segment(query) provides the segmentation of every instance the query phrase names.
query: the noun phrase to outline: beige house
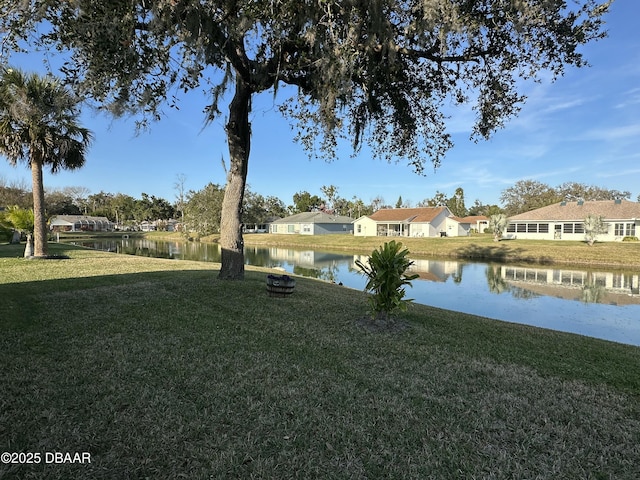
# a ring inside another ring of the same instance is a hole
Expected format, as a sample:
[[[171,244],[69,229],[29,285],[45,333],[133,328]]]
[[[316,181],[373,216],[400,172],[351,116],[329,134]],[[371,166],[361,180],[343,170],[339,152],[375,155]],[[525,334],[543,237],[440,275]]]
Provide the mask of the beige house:
[[[511,238],[585,241],[584,220],[588,215],[602,216],[607,226],[607,233],[598,235],[597,239],[601,241],[619,241],[626,236],[637,237],[640,232],[640,203],[633,202],[626,200],[607,200],[603,201],[591,201],[561,202],[510,217],[506,233]]]
[[[454,236],[460,235],[459,224],[452,216],[448,208],[444,206],[440,207],[405,208],[387,209],[381,209],[369,216],[364,216],[354,221],[354,236],[390,236],[413,237],[432,237],[449,235]]]

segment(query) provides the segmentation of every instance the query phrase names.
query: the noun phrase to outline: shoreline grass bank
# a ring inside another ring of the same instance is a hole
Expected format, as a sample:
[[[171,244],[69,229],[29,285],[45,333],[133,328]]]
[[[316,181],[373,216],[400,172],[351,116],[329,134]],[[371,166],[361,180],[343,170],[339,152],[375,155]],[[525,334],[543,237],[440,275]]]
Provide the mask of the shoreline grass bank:
[[[269,298],[265,291],[265,269],[248,267],[245,282],[217,282],[218,264],[134,257],[51,244],[52,253],[69,255],[69,260],[31,261],[15,258],[16,247],[0,245],[0,298],[2,302],[0,353],[1,410],[0,441],[4,451],[90,452],[91,464],[43,465],[0,465],[0,478],[90,479],[195,478],[636,478],[640,452],[640,348],[416,305],[402,316],[409,328],[395,333],[372,333],[357,323],[368,311],[364,293],[311,279],[298,278],[295,294],[285,299]]]

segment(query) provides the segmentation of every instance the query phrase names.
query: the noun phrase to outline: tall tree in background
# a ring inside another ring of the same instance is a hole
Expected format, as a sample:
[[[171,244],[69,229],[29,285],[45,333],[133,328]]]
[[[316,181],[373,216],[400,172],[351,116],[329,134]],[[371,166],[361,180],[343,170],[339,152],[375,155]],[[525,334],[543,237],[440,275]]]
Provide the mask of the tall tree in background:
[[[185,187],[186,179],[186,175],[182,174],[178,174],[174,183],[174,188],[176,192],[176,198],[175,207],[176,213],[180,211],[181,219],[181,223],[184,224],[184,211],[186,203],[186,192]]]
[[[459,217],[464,217],[468,215],[468,211],[465,205],[464,194],[462,187],[458,187],[455,191],[454,196],[447,200],[446,204],[453,215]]]
[[[503,204],[506,215],[510,216],[546,206],[557,202],[561,200],[556,190],[541,182],[534,180],[520,180],[513,186],[502,191],[500,198],[501,203]]]
[[[403,158],[419,173],[430,159],[436,167],[452,144],[445,127],[444,107],[452,102],[467,103],[474,97],[476,118],[473,137],[486,137],[516,114],[524,98],[518,90],[518,78],[536,78],[541,70],[550,71],[552,78],[562,74],[566,65],[584,66],[578,46],[603,36],[600,19],[609,5],[596,0],[521,2],[494,0],[408,0],[343,1],[279,0],[260,2],[253,0],[205,0],[161,1],[135,0],[115,2],[41,0],[26,2],[3,2],[0,14],[1,46],[16,51],[25,43],[44,48],[72,51],[63,71],[78,91],[92,96],[116,113],[139,112],[156,119],[165,101],[173,102],[175,91],[208,86],[211,95],[206,107],[208,122],[220,116],[219,105],[225,93],[232,92],[225,129],[231,158],[223,206],[221,233],[222,258],[221,279],[240,279],[244,275],[243,246],[240,217],[248,167],[251,133],[249,118],[253,96],[288,83],[298,92],[281,110],[299,120],[298,139],[308,148],[333,159],[339,138],[350,137],[356,152],[366,140],[376,155],[389,160]]]
[[[41,77],[35,74],[28,75],[17,69],[4,69],[0,78],[0,154],[4,155],[12,165],[24,160],[31,168],[32,180],[34,224],[34,256],[43,257],[48,254],[43,175],[43,166],[49,166],[53,174],[60,169],[78,169],[84,164],[86,150],[91,140],[91,133],[77,123],[79,101],[56,80],[50,77]]]
[[[435,196],[421,201],[417,203],[418,207],[432,207],[443,206],[447,205],[449,200],[445,194],[437,190]]]
[[[555,189],[558,195],[562,200],[571,201],[583,200],[587,201],[602,200],[629,199],[631,198],[631,193],[627,191],[622,191],[611,189],[575,182],[566,182],[556,187]]]
[[[336,186],[332,185],[327,186],[323,185],[320,189],[321,193],[325,196],[327,204],[326,207],[331,210],[336,210],[336,200],[338,196],[338,189]]]
[[[187,200],[185,207],[185,227],[184,231],[187,235],[190,231],[195,231],[201,235],[208,235],[220,232],[220,226],[222,207],[224,195],[224,189],[219,185],[210,183],[199,191],[189,191],[186,196]]]
[[[293,202],[292,213],[301,213],[311,211],[316,208],[318,208],[323,204],[323,200],[317,195],[311,195],[308,191],[297,192],[297,193],[293,195]]]
[[[33,202],[33,196],[29,188],[24,181],[14,182],[9,183],[4,178],[0,177],[0,207],[8,207],[17,205],[18,206],[25,209],[32,208]]]

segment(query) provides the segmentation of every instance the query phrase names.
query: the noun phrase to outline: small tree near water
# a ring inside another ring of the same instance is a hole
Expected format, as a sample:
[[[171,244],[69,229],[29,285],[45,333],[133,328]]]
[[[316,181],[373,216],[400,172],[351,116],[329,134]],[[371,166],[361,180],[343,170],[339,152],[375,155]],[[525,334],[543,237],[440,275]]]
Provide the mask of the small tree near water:
[[[506,230],[509,223],[508,218],[503,214],[497,214],[493,215],[489,218],[488,227],[493,231],[494,241],[499,242],[503,234]]]
[[[608,229],[608,225],[604,221],[604,217],[589,214],[584,220],[584,225],[585,237],[587,242],[590,246],[594,244],[598,235],[607,233]]]
[[[411,300],[405,298],[405,285],[411,286],[411,281],[418,277],[418,275],[407,275],[406,271],[414,262],[407,258],[409,252],[400,242],[390,241],[372,252],[367,264],[359,260],[355,262],[362,272],[369,279],[364,289],[371,293],[369,300],[373,313],[374,320],[387,322],[392,312],[396,310],[404,311]]]

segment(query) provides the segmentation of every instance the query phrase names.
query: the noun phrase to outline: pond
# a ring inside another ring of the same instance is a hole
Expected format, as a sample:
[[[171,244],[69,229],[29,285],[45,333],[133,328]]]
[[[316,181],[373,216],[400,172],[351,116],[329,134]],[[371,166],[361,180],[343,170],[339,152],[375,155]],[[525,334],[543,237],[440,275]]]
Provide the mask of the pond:
[[[408,290],[408,297],[421,304],[508,321],[579,334],[640,346],[640,271],[618,272],[537,266],[526,267],[450,260],[417,259],[411,270],[420,276]],[[285,248],[245,247],[245,262],[249,265],[277,268],[290,273],[336,283],[362,291],[366,282],[355,265],[357,258],[366,262],[366,256]],[[171,242],[129,238],[70,242],[77,245],[100,250],[153,257],[216,262],[220,261],[219,245],[193,242]]]

